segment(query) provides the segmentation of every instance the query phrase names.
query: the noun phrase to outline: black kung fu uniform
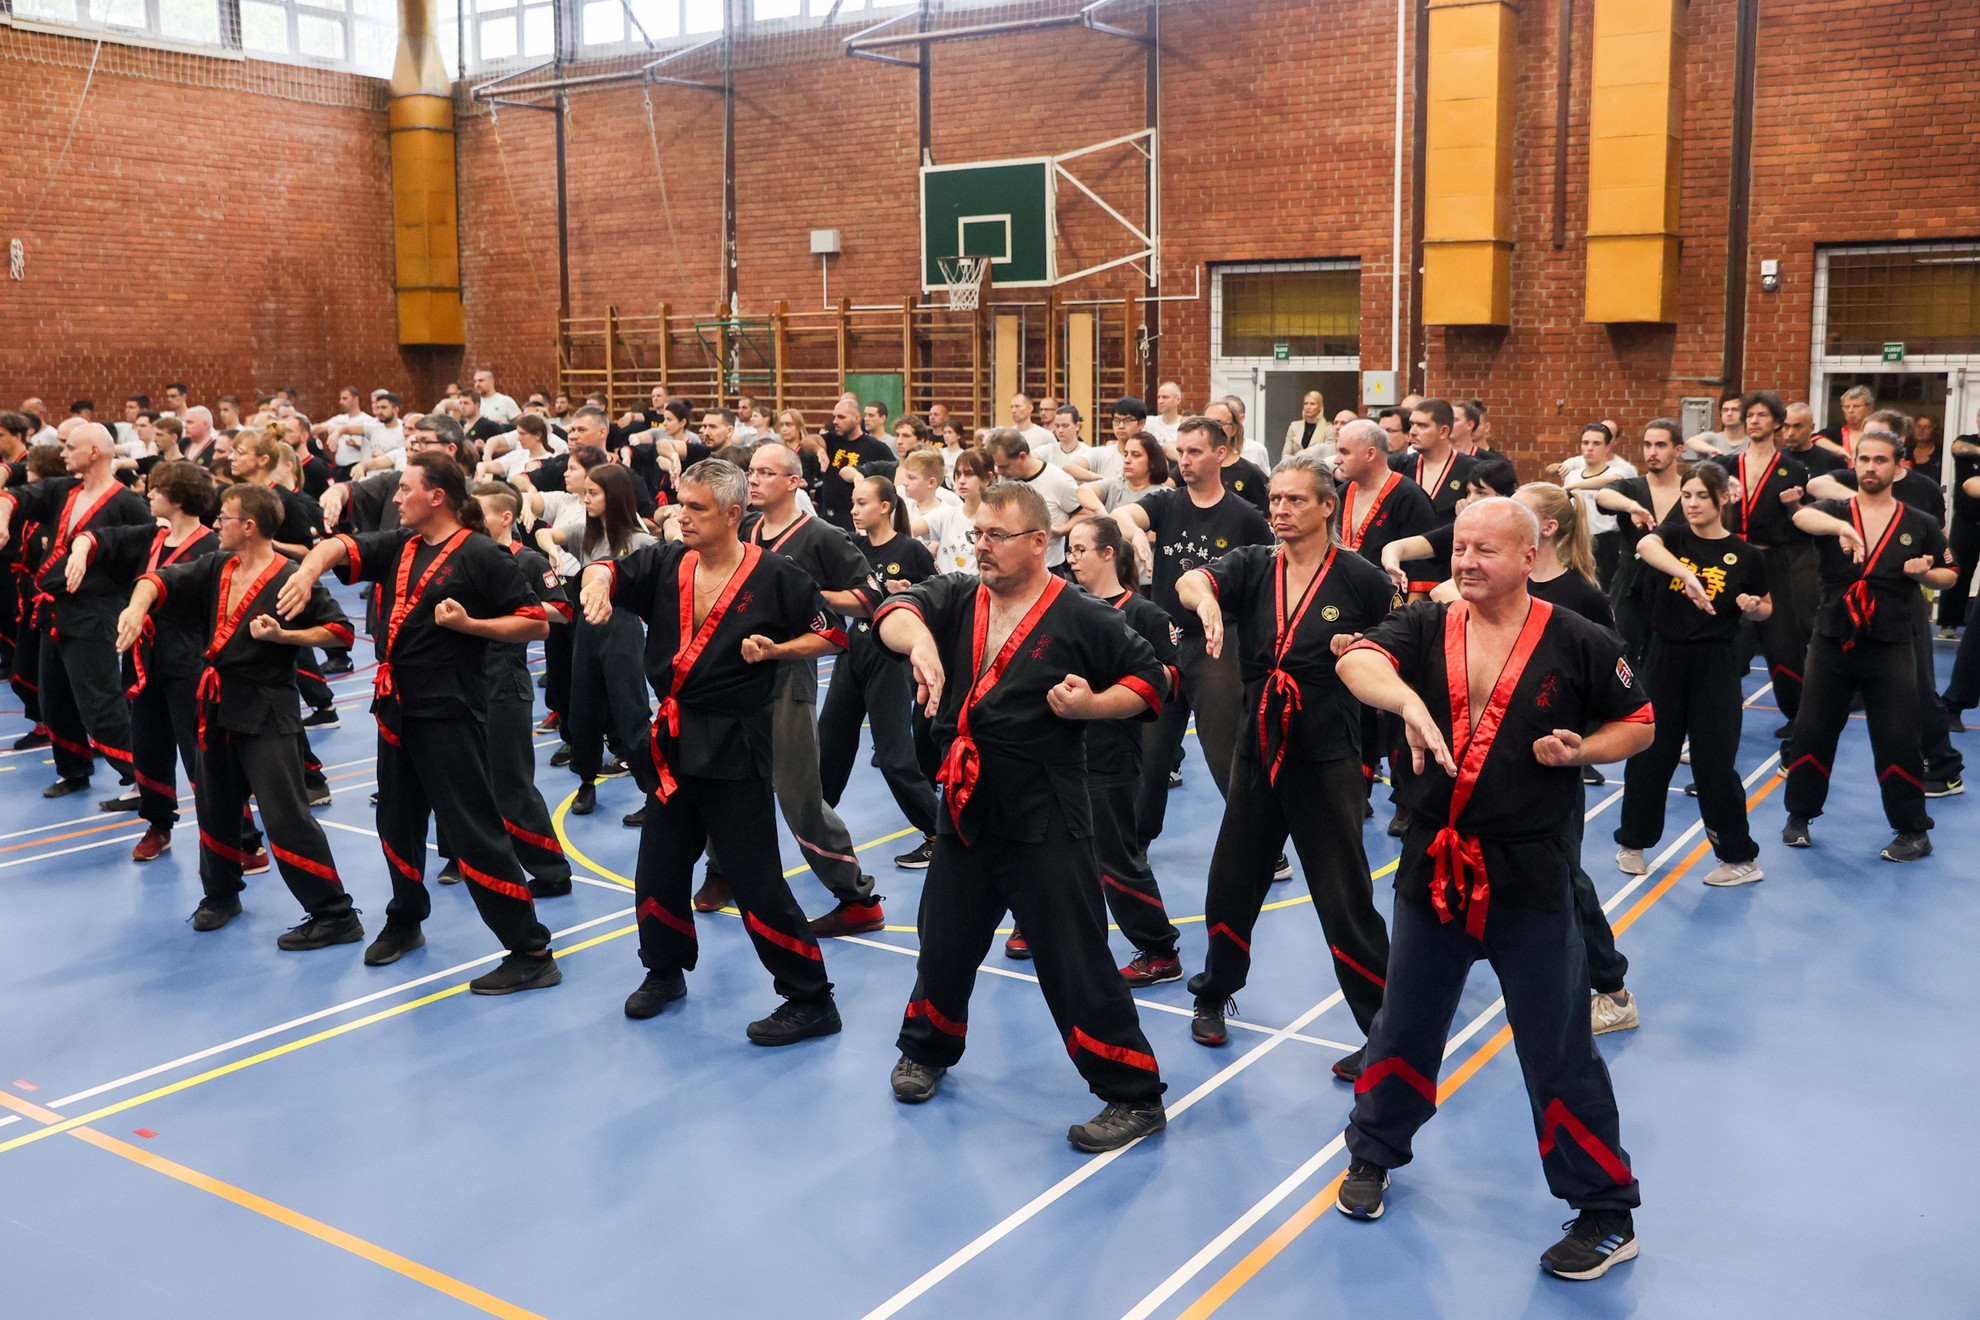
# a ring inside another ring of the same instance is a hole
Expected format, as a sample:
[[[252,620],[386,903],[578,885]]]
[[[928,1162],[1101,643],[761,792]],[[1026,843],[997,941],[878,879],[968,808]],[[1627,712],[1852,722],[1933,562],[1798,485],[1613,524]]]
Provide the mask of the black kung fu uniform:
[[[241,871],[250,858],[239,845],[249,796],[258,802],[270,852],[295,898],[312,916],[341,916],[352,909],[323,830],[310,814],[303,782],[303,740],[296,683],[296,646],[253,639],[249,621],[261,614],[276,614],[275,601],[297,566],[278,552],[231,611],[228,598],[242,569],[235,555],[214,553],[143,575],[157,586],[161,636],[190,622],[200,630],[203,666],[196,691],[199,765],[194,794],[200,829],[202,881],[208,898],[226,902],[245,889]],[[347,617],[319,583],[299,618],[282,625],[295,630],[324,626],[345,643],[351,635]]]
[[[1399,862],[1386,991],[1367,1046],[1346,1143],[1353,1156],[1390,1169],[1410,1162],[1413,1133],[1436,1112],[1436,1084],[1451,1023],[1472,962],[1486,957],[1498,974],[1529,1097],[1543,1168],[1551,1191],[1577,1209],[1624,1210],[1639,1205],[1639,1190],[1621,1143],[1613,1087],[1591,1031],[1586,954],[1572,901],[1568,852],[1580,769],[1542,766],[1532,754],[1533,743],[1556,728],[1584,729],[1617,720],[1650,721],[1652,714],[1621,655],[1619,638],[1537,598],[1471,735],[1456,738],[1454,728],[1472,730],[1465,660],[1467,603],[1418,603],[1394,614],[1354,646],[1381,654],[1423,699],[1460,765],[1456,780],[1432,761],[1412,783],[1414,816]]]
[[[54,540],[35,578],[34,615],[42,638],[38,677],[42,720],[48,727],[57,774],[64,779],[90,777],[96,752],[111,760],[124,784],[133,781],[129,709],[115,639],[116,619],[128,599],[124,584],[94,564],[75,593],[68,593],[64,578],[69,544],[78,532],[128,526],[151,527],[156,525],[145,500],[116,483],[93,501],[84,496],[80,479],[63,476],[0,492],[16,504],[15,520],[39,521],[52,529]]]
[[[1455,521],[1457,502],[1465,496],[1476,459],[1454,450],[1440,470],[1432,470],[1424,453],[1413,449],[1389,457],[1389,466],[1417,484],[1429,499],[1438,524],[1449,524]],[[1426,593],[1451,576],[1447,558],[1412,561],[1403,565],[1410,592]]]
[[[300,545],[306,550],[315,546],[323,537],[323,514],[315,499],[286,487],[270,487],[281,500],[284,510],[284,521],[270,539],[286,544]],[[301,648],[298,653],[297,666],[299,691],[305,703],[315,710],[329,709],[333,704],[333,694],[321,672],[321,663],[313,648]],[[320,780],[320,762],[316,773],[313,778]],[[314,762],[311,754],[307,759]]]
[[[0,664],[17,673],[19,649],[22,644],[22,601],[18,579],[25,574],[22,557],[23,527],[17,527],[5,545],[0,547]],[[0,460],[0,473],[4,473],[6,487],[11,488],[26,483],[28,475],[24,458],[11,461]]]
[[[1373,884],[1361,838],[1364,796],[1359,740],[1363,709],[1335,674],[1334,636],[1368,632],[1390,614],[1396,591],[1387,573],[1345,547],[1333,547],[1301,597],[1291,593],[1284,555],[1265,547],[1250,547],[1228,554],[1203,570],[1238,630],[1226,633],[1225,646],[1239,646],[1249,715],[1209,872],[1205,919],[1208,936],[1207,978],[1198,995],[1220,1000],[1234,995],[1247,983],[1254,926],[1273,878],[1274,864],[1289,835],[1297,848],[1342,990],[1360,1028],[1367,1033],[1383,998],[1389,938],[1373,900]]]
[[[1124,684],[1147,702],[1146,719],[1160,711],[1170,678],[1149,645],[1107,604],[1053,577],[994,657],[987,652],[991,594],[975,577],[943,574],[886,603],[879,616],[904,608],[923,618],[939,647],[946,675],[935,733],[945,750],[937,844],[923,892],[917,980],[898,1040],[904,1055],[927,1065],[953,1067],[963,1054],[971,990],[1002,916],[1009,910],[1029,942],[1043,993],[1071,1059],[1096,1095],[1108,1102],[1152,1104],[1165,1090],[1126,983],[1111,960],[1094,849],[1085,755],[1085,721],[1061,719],[1051,711],[1046,693],[1070,674],[1080,674],[1097,693]]]
[[[694,865],[706,847],[718,853],[745,928],[779,995],[816,1002],[830,997],[822,951],[782,872],[773,813],[771,692],[781,680],[776,663],[749,664],[741,656],[742,641],[757,633],[779,643],[812,633],[844,648],[846,635],[808,575],[788,560],[752,543],[702,622],[694,622],[695,573],[701,556],[678,543],[661,543],[612,562],[614,606],[638,613],[646,622],[645,676],[662,698],[647,747],[658,786],[646,809],[635,874],[640,960],[650,971],[691,970],[698,964],[698,941],[690,895]]]
[[[1787,756],[1786,810],[1791,815],[1811,820],[1823,813],[1837,745],[1853,698],[1860,693],[1864,701],[1875,769],[1888,822],[1899,833],[1921,833],[1930,828],[1924,798],[1912,629],[1919,584],[1903,573],[1906,559],[1930,556],[1934,567],[1954,567],[1951,553],[1940,526],[1902,502],[1876,542],[1867,537],[1858,499],[1819,502],[1812,507],[1852,525],[1865,544],[1866,563],[1857,565],[1835,536],[1817,537],[1823,598],[1809,650],[1806,702]]]
[[[387,919],[404,927],[422,923],[431,910],[424,872],[428,817],[438,817],[484,922],[512,953],[547,949],[550,934],[536,918],[525,875],[507,831],[491,778],[486,734],[488,642],[435,624],[434,609],[441,600],[457,600],[472,618],[546,617],[512,556],[490,537],[461,528],[437,546],[406,530],[341,536],[349,560],[337,570],[342,581],[371,581],[384,628],[377,641],[374,713],[378,722],[378,830],[394,886]]]
[[[1793,526],[1792,517],[1799,504],[1784,504],[1780,497],[1783,491],[1805,486],[1809,471],[1799,459],[1778,451],[1765,461],[1750,453],[1709,458],[1738,480],[1741,498],[1728,504],[1732,514],[1730,530],[1762,552],[1774,610],[1757,630],[1778,705],[1785,719],[1793,722],[1800,708],[1805,679],[1804,670],[1813,623],[1806,568],[1813,551],[1806,536]]]
[[[47,522],[17,516],[6,550],[17,555],[4,588],[16,603],[16,651],[10,687],[23,702],[23,712],[37,731],[45,732],[39,693],[41,638],[35,619],[35,579],[51,548],[54,533]],[[24,483],[24,463],[12,465],[17,470],[10,480]]]
[[[1358,553],[1379,569],[1385,547],[1397,541],[1428,534],[1443,526],[1427,495],[1413,480],[1392,469],[1374,500],[1362,503],[1359,489],[1351,482],[1340,486],[1340,529],[1342,546]],[[1371,791],[1378,764],[1386,753],[1392,755],[1403,740],[1399,719],[1365,706],[1361,711],[1361,763],[1367,786]]]
[[[1636,554],[1636,545],[1647,532],[1628,515],[1616,513],[1621,540],[1617,570],[1608,583],[1616,629],[1624,639],[1626,657],[1633,663],[1640,659],[1649,634],[1649,601],[1667,580],[1644,565]],[[1654,514],[1656,502],[1647,477],[1639,475],[1609,483],[1607,489],[1630,499]],[[1680,500],[1674,499],[1667,509],[1659,528],[1685,527]]]
[[[1103,720],[1087,722],[1086,744],[1096,860],[1107,905],[1121,931],[1139,951],[1157,956],[1174,958],[1179,934],[1170,920],[1139,831],[1136,814],[1148,724],[1138,721]],[[1138,593],[1125,592],[1107,602],[1120,611],[1129,628],[1148,642],[1169,677],[1169,686],[1161,689],[1165,701],[1172,699],[1180,681],[1177,660],[1180,631],[1166,611]]]

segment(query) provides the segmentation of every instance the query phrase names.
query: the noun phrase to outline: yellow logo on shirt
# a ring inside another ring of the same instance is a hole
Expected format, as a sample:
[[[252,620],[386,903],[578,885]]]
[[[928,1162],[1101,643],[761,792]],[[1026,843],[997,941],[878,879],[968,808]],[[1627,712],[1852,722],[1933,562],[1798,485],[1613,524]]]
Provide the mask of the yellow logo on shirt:
[[[887,572],[891,575],[898,576],[901,571],[899,563],[890,563],[887,567]]]
[[[1225,538],[1216,538],[1215,545],[1218,550],[1224,550],[1228,548],[1228,540]]]
[[[1680,556],[1678,561],[1698,576],[1709,601],[1716,601],[1725,590],[1727,575],[1723,568],[1716,566],[1701,567]],[[1682,593],[1685,587],[1677,577],[1670,579],[1670,590]],[[1736,556],[1728,555],[1727,563],[1735,562]]]
[[[1728,566],[1734,566],[1738,561],[1738,557],[1736,553],[1732,552],[1727,552],[1723,557],[1723,563]]]
[[[1340,616],[1340,611],[1338,607],[1332,604],[1323,607],[1320,614],[1323,620],[1330,623],[1338,620]]]
[[[1910,546],[1913,542],[1913,536],[1909,533],[1902,533],[1899,538],[1900,545]]]

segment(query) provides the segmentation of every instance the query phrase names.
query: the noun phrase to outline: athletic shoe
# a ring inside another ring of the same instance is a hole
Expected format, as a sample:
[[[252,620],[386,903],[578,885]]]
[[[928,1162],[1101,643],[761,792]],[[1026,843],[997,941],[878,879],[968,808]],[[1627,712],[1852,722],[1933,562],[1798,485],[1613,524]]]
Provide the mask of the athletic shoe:
[[[642,807],[622,817],[622,825],[627,828],[637,829],[642,828],[646,821],[647,806]]]
[[[1183,777],[1180,770],[1171,771],[1167,779],[1167,787],[1172,790],[1182,787],[1183,781]]]
[[[301,924],[284,933],[277,940],[278,948],[287,951],[308,951],[336,945],[357,942],[363,937],[364,931],[355,909],[337,916],[329,917],[311,915]]]
[[[585,816],[593,814],[596,806],[596,789],[593,783],[585,783],[580,786],[570,808],[570,814]]]
[[[362,961],[369,966],[383,966],[396,962],[406,953],[424,946],[426,941],[418,923],[398,923],[388,919],[382,930],[365,951]]]
[[[325,676],[348,674],[352,672],[354,667],[348,653],[335,654],[327,653],[321,658],[320,671]]]
[[[1944,642],[1955,642],[1961,639],[1957,628],[1946,626],[1938,629],[1934,635],[1934,640]]]
[[[1682,791],[1684,795],[1696,799],[1698,796],[1697,784],[1694,782],[1686,784]]]
[[[1955,776],[1944,779],[1928,779],[1924,785],[1924,795],[1928,798],[1940,798],[1963,794],[1964,790],[1963,781],[1960,777]]]
[[[90,786],[90,778],[85,776],[59,778],[42,791],[43,798],[51,799],[58,798],[87,790]]]
[[[1927,833],[1900,833],[1880,851],[1880,857],[1887,861],[1902,863],[1917,861],[1931,854],[1934,848]]]
[[[1806,819],[1791,815],[1787,819],[1782,832],[1782,840],[1784,845],[1797,848],[1812,848],[1812,840],[1809,830],[1809,824]]]
[[[924,1064],[903,1055],[893,1068],[890,1080],[896,1100],[904,1104],[919,1104],[925,1102],[936,1094],[941,1079],[946,1073],[946,1067]]]
[[[332,804],[333,799],[332,792],[327,783],[322,786],[307,790],[308,807],[313,808],[326,807]]]
[[[267,874],[271,868],[271,863],[268,851],[265,847],[256,849],[242,869],[244,876]]]
[[[1795,727],[1792,720],[1778,727],[1773,733],[1773,738],[1778,741],[1789,741],[1793,736]]]
[[[372,808],[376,808],[378,804],[378,794],[375,790],[369,796],[368,800],[369,804]]]
[[[462,884],[464,878],[459,868],[458,860],[448,858],[436,878],[437,882],[444,885]]]
[[[553,954],[546,949],[541,956],[518,952],[510,952],[493,970],[469,982],[470,992],[482,995],[503,995],[540,988],[548,988],[561,983],[562,974]]]
[[[1585,786],[1601,786],[1606,784],[1605,776],[1597,767],[1591,765],[1582,767],[1581,781]]]
[[[1568,1234],[1541,1257],[1541,1269],[1560,1278],[1583,1281],[1599,1278],[1614,1265],[1636,1258],[1639,1248],[1633,1229],[1633,1219],[1628,1211],[1591,1210],[1583,1210],[1577,1219],[1563,1225]]]
[[[1593,1034],[1597,1035],[1640,1027],[1639,1009],[1635,997],[1624,990],[1621,1002],[1607,993],[1595,992],[1591,997],[1591,1025]]]
[[[145,862],[153,860],[171,849],[171,831],[154,825],[149,828],[132,850],[132,860],[136,862]]]
[[[551,767],[564,768],[569,766],[573,756],[573,749],[567,742],[562,744],[554,751],[550,760]]]
[[[614,757],[603,763],[598,772],[598,778],[611,778],[622,777],[630,774],[630,769],[622,759]]]
[[[828,913],[809,923],[812,936],[819,938],[859,934],[881,930],[884,924],[884,915],[879,895],[865,900],[853,899],[843,900]]]
[[[1139,1105],[1127,1102],[1110,1102],[1092,1120],[1069,1127],[1067,1139],[1076,1149],[1088,1153],[1104,1153],[1122,1148],[1142,1138],[1161,1131],[1166,1127],[1166,1111],[1159,1101]]]
[[[843,1023],[833,1000],[829,995],[825,999],[812,1001],[787,1000],[769,1016],[748,1024],[746,1034],[751,1043],[771,1047],[789,1045],[805,1039],[840,1033]]]
[[[892,862],[897,868],[914,870],[927,869],[931,864],[935,846],[935,837],[929,834],[913,850],[895,857]]]
[[[1387,1168],[1362,1160],[1353,1160],[1345,1174],[1336,1198],[1336,1209],[1351,1218],[1367,1221],[1379,1219],[1384,1212],[1384,1191],[1391,1185]]]
[[[51,746],[51,737],[44,728],[38,726],[27,734],[16,740],[12,745],[12,750],[21,751]]]
[[[340,715],[332,705],[317,709],[300,721],[305,729],[341,727]]]
[[[1358,1049],[1336,1061],[1330,1070],[1337,1079],[1351,1083],[1358,1081],[1364,1071],[1364,1061],[1365,1047]]]
[[[1005,942],[1005,954],[1008,959],[1020,961],[1030,961],[1032,956],[1028,943],[1020,930],[1015,928]]]
[[[637,1020],[651,1019],[661,1013],[667,1004],[685,997],[687,991],[684,973],[677,968],[664,971],[649,971],[641,984],[626,1000],[624,1006],[625,1016]]]
[[[219,930],[241,913],[242,909],[237,899],[218,900],[204,897],[190,918],[194,931],[209,932]]]
[[[1207,971],[1191,978],[1187,988],[1195,996],[1191,1030],[1192,1039],[1198,1044],[1217,1049],[1228,1044],[1229,1038],[1226,1016],[1236,1014],[1235,999],[1205,995],[1202,988],[1207,984]]]
[[[1409,828],[1411,823],[1411,816],[1409,812],[1398,808],[1387,826],[1387,834],[1393,838],[1402,838]]]
[[[1756,860],[1737,862],[1722,862],[1703,878],[1703,884],[1716,887],[1732,887],[1756,882],[1764,878],[1764,874]]]
[[[528,888],[532,899],[550,898],[568,896],[573,892],[573,881],[568,877],[549,879],[533,878],[528,881]]]
[[[137,811],[142,804],[142,799],[136,791],[115,798],[102,800],[98,804],[100,811],[107,813],[124,813]]]
[[[1622,873],[1634,876],[1648,875],[1650,868],[1645,858],[1643,850],[1638,848],[1620,847],[1615,858],[1617,867]]]
[[[555,732],[561,729],[563,722],[561,714],[555,711],[550,711],[546,716],[536,727],[535,731],[539,733]]]
[[[1293,874],[1292,865],[1286,853],[1281,852],[1275,861],[1272,881],[1278,883],[1290,880]]]
[[[1140,988],[1183,979],[1183,968],[1174,950],[1165,955],[1156,955],[1143,951],[1137,953],[1128,964],[1120,969],[1122,977],[1130,987]]]
[[[693,897],[692,904],[695,911],[705,913],[715,912],[731,905],[732,899],[730,888],[725,877],[711,870],[707,874],[702,885]]]

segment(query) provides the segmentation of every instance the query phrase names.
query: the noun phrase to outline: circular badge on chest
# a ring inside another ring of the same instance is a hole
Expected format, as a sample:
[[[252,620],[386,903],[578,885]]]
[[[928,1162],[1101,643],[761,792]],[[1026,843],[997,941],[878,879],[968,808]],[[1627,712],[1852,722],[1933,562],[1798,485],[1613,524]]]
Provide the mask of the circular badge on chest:
[[[1913,536],[1909,533],[1902,533],[1899,537],[1899,541],[1901,545],[1908,546],[1913,543]]]
[[[1735,565],[1738,560],[1737,554],[1733,552],[1727,552],[1723,557],[1722,561],[1725,565],[1730,566]]]
[[[1337,606],[1329,604],[1323,607],[1320,613],[1323,620],[1330,623],[1338,620],[1341,612]]]

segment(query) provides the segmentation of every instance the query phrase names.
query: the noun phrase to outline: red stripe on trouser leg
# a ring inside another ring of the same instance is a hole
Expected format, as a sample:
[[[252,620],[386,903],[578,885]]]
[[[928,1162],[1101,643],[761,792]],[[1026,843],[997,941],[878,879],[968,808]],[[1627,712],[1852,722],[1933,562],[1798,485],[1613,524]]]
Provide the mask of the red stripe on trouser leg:
[[[533,903],[532,897],[526,886],[507,881],[477,869],[462,860],[458,862],[460,869],[467,878],[493,892],[527,903]]]
[[[423,883],[423,874],[397,855],[389,844],[381,840],[381,847],[390,864],[404,877],[416,883]]]
[[[1404,1059],[1397,1057],[1389,1057],[1367,1066],[1362,1075],[1355,1083],[1355,1093],[1360,1094],[1371,1090],[1385,1078],[1393,1074],[1406,1082],[1419,1092],[1427,1102],[1436,1105],[1436,1089],[1433,1083]]]
[[[274,857],[285,864],[294,866],[324,880],[340,889],[343,888],[341,880],[334,868],[287,850],[269,841],[268,848]]]
[[[1249,942],[1239,936],[1226,924],[1219,922],[1209,930],[1208,935],[1214,936],[1220,933],[1237,945],[1243,951],[1249,954],[1251,946]]]
[[[134,758],[131,752],[105,744],[92,737],[89,741],[91,747],[106,757],[127,763],[134,763]]]
[[[1120,1046],[1111,1045],[1097,1040],[1076,1026],[1066,1041],[1069,1057],[1075,1057],[1080,1047],[1108,1060],[1151,1073],[1159,1073],[1159,1066],[1153,1056]]]
[[[959,1038],[965,1036],[968,1028],[967,1023],[955,1023],[940,1013],[929,1000],[924,999],[910,1002],[903,1016],[908,1019],[919,1017],[924,1018],[932,1025],[945,1034]]]
[[[649,898],[642,901],[637,907],[636,920],[654,919],[690,939],[698,939],[695,928],[691,921],[675,914],[661,906],[655,899]]]
[[[1544,1112],[1543,1132],[1539,1142],[1539,1152],[1543,1158],[1554,1150],[1556,1129],[1563,1127],[1614,1182],[1625,1186],[1635,1181],[1632,1171],[1598,1138],[1570,1112],[1559,1098],[1554,1098]]]
[[[1774,665],[1770,671],[1771,675],[1776,678],[1786,677],[1796,682],[1803,681],[1801,675],[1783,665]]]
[[[51,729],[45,730],[53,745],[74,754],[86,757],[92,756],[91,749],[87,744],[73,742],[55,733]]]
[[[1790,774],[1804,764],[1811,764],[1826,778],[1830,776],[1830,769],[1821,762],[1812,754],[1804,754],[1789,765],[1786,772]]]
[[[1371,982],[1379,988],[1386,988],[1385,980],[1347,955],[1336,946],[1330,945],[1330,950],[1336,959]]]
[[[378,719],[378,731],[381,738],[390,745],[396,747],[401,746],[401,740],[399,736],[386,726],[382,719]]]
[[[168,797],[176,798],[176,785],[167,784],[146,775],[142,772],[135,772],[137,782],[142,789]]]
[[[198,832],[202,846],[218,856],[244,867],[250,863],[251,859],[248,855],[237,848],[222,843],[202,829]]]
[[[505,830],[514,838],[545,851],[561,856],[564,852],[557,840],[526,830],[505,819],[503,823]]]
[[[1102,879],[1105,886],[1138,899],[1153,906],[1159,911],[1166,911],[1165,906],[1159,899],[1152,897],[1103,874]]]
[[[797,954],[822,963],[822,952],[814,942],[807,942],[775,930],[763,922],[753,913],[749,913],[744,917],[747,928],[764,939]]]
[[[1918,778],[1896,765],[1889,765],[1878,776],[1880,783],[1894,774],[1922,790],[1923,784]]]

